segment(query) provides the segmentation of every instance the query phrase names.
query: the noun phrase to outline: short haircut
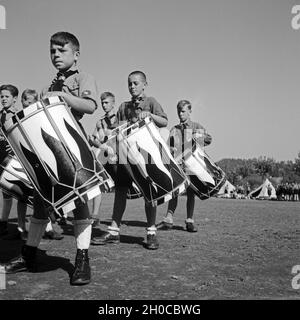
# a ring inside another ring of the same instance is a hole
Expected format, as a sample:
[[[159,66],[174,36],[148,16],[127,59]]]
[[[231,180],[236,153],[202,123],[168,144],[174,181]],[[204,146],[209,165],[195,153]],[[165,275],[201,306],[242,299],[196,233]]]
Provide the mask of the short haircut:
[[[22,92],[21,99],[22,101],[25,97],[29,96],[33,96],[36,102],[38,99],[38,94],[36,90],[34,89],[26,89]]]
[[[109,97],[111,97],[113,101],[115,101],[115,97],[113,93],[109,92],[103,92],[100,97],[101,100],[103,100]]]
[[[146,76],[144,72],[140,71],[134,71],[130,73],[128,77],[128,78],[133,75],[138,75],[142,78],[144,82],[147,82]]]
[[[75,51],[80,51],[80,45],[78,40],[73,34],[66,32],[57,32],[51,36],[50,43],[51,45],[54,44],[58,45],[63,46],[69,42],[72,47],[74,52]]]
[[[7,85],[1,85],[0,88],[0,93],[2,90],[6,90],[10,92],[13,97],[18,97],[19,92],[17,88],[17,87],[14,86],[9,84],[5,84]]]
[[[187,106],[190,111],[192,108],[191,103],[187,100],[180,100],[177,104],[177,108],[178,110],[184,108],[182,107]]]

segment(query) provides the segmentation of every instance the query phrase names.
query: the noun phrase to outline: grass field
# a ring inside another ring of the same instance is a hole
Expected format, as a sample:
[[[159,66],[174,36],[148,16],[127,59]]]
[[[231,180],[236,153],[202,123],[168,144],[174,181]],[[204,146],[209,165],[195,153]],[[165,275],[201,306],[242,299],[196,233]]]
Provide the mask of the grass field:
[[[294,276],[291,272],[293,265],[300,265],[300,202],[289,202],[221,199],[212,198],[204,201],[196,200],[195,217],[198,232],[191,234],[184,231],[185,207],[186,198],[181,196],[176,214],[174,230],[158,232],[160,247],[157,251],[148,251],[143,246],[145,235],[145,216],[142,199],[128,201],[121,228],[121,243],[117,245],[91,246],[89,252],[92,271],[92,283],[82,287],[73,287],[69,285],[69,275],[72,271],[75,255],[75,244],[71,222],[63,229],[65,238],[60,241],[42,240],[38,257],[40,265],[39,273],[22,273],[6,276],[6,290],[0,290],[0,299],[57,299],[88,300],[131,299],[135,300],[154,299],[175,299],[300,299],[300,290],[293,289],[291,283]],[[0,240],[0,262],[4,262],[18,253],[22,244],[21,241],[8,241]],[[102,229],[106,228],[111,216],[113,199],[113,194],[105,194],[101,209]],[[157,223],[161,220],[166,210],[166,204],[158,207]],[[10,229],[15,227],[16,207],[14,203]],[[60,231],[60,226],[55,226]]]

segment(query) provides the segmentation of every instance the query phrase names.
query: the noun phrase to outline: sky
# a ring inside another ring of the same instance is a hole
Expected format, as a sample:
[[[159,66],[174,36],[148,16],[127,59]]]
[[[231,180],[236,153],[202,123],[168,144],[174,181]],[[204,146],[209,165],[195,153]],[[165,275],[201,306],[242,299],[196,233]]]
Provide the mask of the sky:
[[[148,80],[147,95],[155,97],[168,115],[168,130],[178,122],[176,105],[179,100],[186,99],[192,102],[192,120],[202,124],[212,136],[212,144],[206,148],[207,154],[216,162],[224,158],[249,158],[268,157],[278,161],[296,160],[299,152],[300,122],[299,93],[300,77],[300,30],[293,30],[291,23],[293,6],[300,4],[299,0],[84,0],[0,0],[0,5],[6,9],[6,29],[0,30],[0,84],[9,83],[16,85],[21,92],[27,88],[41,89],[50,84],[56,73],[49,56],[49,40],[51,35],[58,31],[67,31],[77,35],[81,45],[80,68],[97,78],[100,92],[111,91],[116,95],[116,107],[130,98],[127,86],[127,75],[134,70],[145,71]],[[93,115],[85,115],[83,125],[88,133],[93,132],[97,119],[104,114],[100,106]]]

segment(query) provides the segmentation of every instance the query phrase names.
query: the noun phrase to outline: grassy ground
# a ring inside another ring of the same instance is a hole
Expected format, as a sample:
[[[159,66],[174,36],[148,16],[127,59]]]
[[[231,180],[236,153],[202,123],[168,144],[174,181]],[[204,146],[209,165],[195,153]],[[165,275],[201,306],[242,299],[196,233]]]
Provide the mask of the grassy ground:
[[[54,227],[63,232],[66,238],[60,241],[42,240],[39,253],[40,268],[38,273],[22,273],[6,276],[6,290],[0,290],[0,299],[64,299],[87,300],[132,299],[136,300],[155,299],[300,299],[300,290],[292,289],[291,282],[293,277],[291,270],[294,265],[300,265],[300,202],[286,202],[247,200],[211,199],[204,201],[196,200],[195,219],[199,232],[191,234],[184,231],[185,207],[186,198],[181,196],[176,214],[174,230],[168,231],[160,231],[158,235],[160,244],[159,250],[153,251],[146,250],[143,245],[145,234],[145,216],[142,199],[128,201],[121,228],[121,241],[120,245],[91,246],[89,251],[92,270],[92,283],[82,287],[73,287],[69,285],[69,275],[72,271],[75,254],[75,246],[71,221],[63,231],[59,226]],[[20,241],[8,241],[0,240],[0,262],[4,262],[18,253],[22,244]],[[102,223],[101,228],[106,229],[111,217],[113,194],[108,194],[103,197],[101,212]],[[166,210],[166,204],[158,207],[157,223],[161,220]],[[14,206],[11,218],[10,230],[15,229],[16,206]]]

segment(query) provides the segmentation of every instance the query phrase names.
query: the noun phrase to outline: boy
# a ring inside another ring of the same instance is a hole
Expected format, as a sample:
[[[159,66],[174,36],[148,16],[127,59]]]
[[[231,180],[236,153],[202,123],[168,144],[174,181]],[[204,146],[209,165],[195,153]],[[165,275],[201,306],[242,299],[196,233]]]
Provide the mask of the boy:
[[[146,97],[144,92],[147,85],[146,75],[140,71],[134,71],[128,75],[128,87],[132,100],[121,104],[117,113],[117,117],[119,124],[126,122],[133,123],[146,117],[151,117],[155,124],[159,127],[163,127],[167,126],[167,116],[164,112],[160,104],[152,97]],[[98,238],[94,238],[93,244],[97,244],[102,245],[108,243],[117,243],[121,240],[119,234],[121,221],[126,207],[127,192],[132,182],[132,180],[125,169],[124,165],[118,164],[117,169],[117,173],[114,179],[115,181],[115,194],[112,221],[111,226],[108,227],[108,231]],[[155,224],[156,216],[156,207],[151,207],[145,203],[145,209],[147,220],[147,235],[146,248],[152,250],[158,249],[159,245],[156,235],[156,228]]]
[[[105,155],[102,153],[107,153],[109,149],[105,142],[106,137],[109,135],[109,130],[116,128],[117,124],[117,120],[115,110],[115,96],[110,92],[103,92],[100,97],[102,107],[105,114],[102,118],[100,118],[96,124],[96,127],[92,135],[88,136],[90,145],[97,148],[97,156],[99,159],[99,153],[101,160]],[[93,223],[93,227],[100,226],[99,211],[101,204],[102,196],[101,194],[93,199],[93,209],[91,217],[94,221]],[[104,163],[104,167],[111,175],[113,169],[110,163]],[[91,242],[93,245],[93,237]]]
[[[12,205],[13,198],[9,195],[2,191],[3,199],[3,205],[1,214],[0,219],[0,236],[7,240],[15,238],[25,240],[27,239],[27,232],[25,226],[27,206],[25,202],[19,200],[17,206],[18,220],[18,224],[17,233],[12,235],[8,235],[8,220]],[[15,86],[9,84],[7,85],[2,85],[0,88],[0,97],[2,108],[0,112],[1,120],[1,125],[7,120],[12,117],[17,110],[15,105],[18,97],[19,91]],[[1,147],[0,151],[1,155],[0,164],[8,154],[13,155],[13,152],[5,138],[0,134],[1,143]]]
[[[186,100],[180,100],[177,105],[177,112],[180,122],[179,124],[174,126],[170,131],[169,142],[171,151],[175,156],[182,153],[185,148],[190,148],[192,145],[192,138],[196,140],[201,145],[205,146],[210,144],[212,139],[210,135],[206,131],[203,126],[196,122],[192,122],[190,118],[192,107],[190,102]],[[186,206],[187,210],[186,229],[189,232],[198,232],[194,224],[193,213],[194,215],[195,194],[192,188],[189,186],[186,191],[187,195],[187,201]],[[162,230],[170,230],[173,226],[173,218],[178,202],[178,197],[174,197],[169,201],[166,215],[162,222],[158,224],[157,229]],[[183,167],[184,165],[184,158],[183,160]]]
[[[50,96],[62,96],[65,100],[78,123],[84,132],[83,128],[79,121],[85,113],[92,114],[97,107],[97,88],[96,83],[93,77],[80,71],[77,66],[80,53],[79,41],[74,35],[67,32],[59,32],[52,35],[50,42],[50,55],[52,63],[58,71],[57,75],[50,86],[42,92],[42,97],[46,98]],[[43,200],[37,194],[34,198],[34,212],[30,223],[28,239],[25,246],[22,249],[22,253],[19,258],[11,260],[5,267],[6,273],[13,273],[26,270],[33,271],[36,269],[36,255],[37,249],[45,229],[48,222],[48,217]],[[77,249],[74,271],[70,280],[71,285],[80,285],[89,284],[91,277],[91,272],[89,264],[88,251],[91,234],[91,221],[89,218],[89,210],[87,204],[83,204],[74,210],[74,231]]]

